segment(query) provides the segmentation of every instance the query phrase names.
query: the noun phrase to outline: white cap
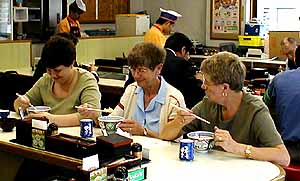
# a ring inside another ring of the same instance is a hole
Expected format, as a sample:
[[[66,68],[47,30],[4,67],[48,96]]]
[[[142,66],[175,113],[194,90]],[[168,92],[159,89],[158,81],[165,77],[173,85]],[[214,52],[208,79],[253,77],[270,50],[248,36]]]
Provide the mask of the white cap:
[[[176,21],[178,17],[182,17],[182,15],[172,10],[166,10],[162,8],[160,8],[161,13],[160,18],[167,19],[167,20],[175,22]]]
[[[76,1],[76,4],[78,8],[85,12],[86,12],[86,6],[84,2],[83,1],[83,0],[71,0],[70,3],[71,4],[75,2]]]

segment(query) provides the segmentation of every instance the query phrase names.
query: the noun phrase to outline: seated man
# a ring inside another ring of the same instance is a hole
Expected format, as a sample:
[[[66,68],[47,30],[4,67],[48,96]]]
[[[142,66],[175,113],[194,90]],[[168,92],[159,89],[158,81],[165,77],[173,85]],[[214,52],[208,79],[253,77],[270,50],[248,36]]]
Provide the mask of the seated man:
[[[60,36],[54,36],[44,46],[42,53],[42,58],[47,69],[48,74],[44,74],[25,95],[23,95],[17,98],[14,103],[14,107],[17,112],[19,107],[24,109],[28,108],[30,104],[37,105],[45,105],[51,107],[51,111],[48,113],[36,113],[28,115],[33,118],[40,118],[44,117],[60,126],[75,126],[79,125],[79,120],[83,118],[90,118],[96,121],[99,115],[95,112],[81,116],[74,107],[84,104],[88,104],[95,108],[100,108],[100,103],[101,95],[99,91],[97,83],[93,75],[90,72],[73,66],[76,59],[76,50],[74,44],[69,40]]]
[[[295,162],[300,163],[300,123],[298,120],[300,109],[300,70],[298,67],[297,69],[289,70],[280,73],[275,76],[271,82],[265,94],[263,99],[266,104],[271,108],[275,107],[275,109],[277,120],[275,120],[276,125],[287,148],[291,157],[291,163]],[[299,45],[296,50],[296,66],[299,67],[300,65],[300,59],[299,55],[300,47]]]
[[[176,115],[176,109],[172,107],[172,104],[182,107],[186,107],[183,96],[181,92],[166,82],[160,74],[165,60],[165,50],[151,43],[139,43],[130,52],[128,56],[128,65],[130,66],[130,70],[135,82],[128,86],[120,100],[120,103],[115,108],[111,115],[123,116],[126,120],[119,125],[122,130],[135,135],[141,135],[165,139],[164,135],[168,132],[172,131],[173,125],[178,123],[173,120]]]
[[[205,94],[204,90],[201,87],[202,81],[196,78],[196,68],[192,63],[188,61],[189,57],[189,51],[192,46],[192,42],[188,37],[181,33],[175,33],[169,37],[166,42],[165,47],[167,53],[166,58],[161,74],[165,79],[166,81],[179,90],[180,90],[184,97],[186,104],[188,108],[192,108],[195,104],[202,100]]]

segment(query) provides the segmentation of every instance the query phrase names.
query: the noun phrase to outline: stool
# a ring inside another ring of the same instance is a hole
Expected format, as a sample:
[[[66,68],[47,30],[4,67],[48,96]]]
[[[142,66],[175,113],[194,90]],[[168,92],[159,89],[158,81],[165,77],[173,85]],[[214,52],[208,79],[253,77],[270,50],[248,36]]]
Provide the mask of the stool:
[[[300,179],[300,163],[299,165],[291,164],[289,166],[285,167],[283,167],[286,173],[286,180],[289,181],[299,181]]]

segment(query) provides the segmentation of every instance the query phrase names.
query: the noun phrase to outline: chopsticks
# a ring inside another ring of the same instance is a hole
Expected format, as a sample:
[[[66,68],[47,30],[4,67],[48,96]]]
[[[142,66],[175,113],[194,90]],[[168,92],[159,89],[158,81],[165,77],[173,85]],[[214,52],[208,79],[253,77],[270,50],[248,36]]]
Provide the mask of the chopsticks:
[[[29,106],[31,107],[36,111],[38,111],[38,109],[29,102]],[[22,99],[24,99],[24,96],[19,94],[20,93],[16,93],[16,95]]]
[[[111,108],[107,109],[105,108],[103,111],[102,109],[90,108],[89,109],[88,107],[84,109],[91,111],[103,112],[106,113],[112,113],[113,110]],[[80,106],[75,106],[76,109],[81,108],[85,108]]]
[[[195,114],[189,111],[191,110],[187,109],[186,109],[178,106],[174,104],[170,103],[171,106],[176,108],[177,109],[184,111],[191,114],[192,116],[208,124],[210,124],[210,122],[206,120],[205,119],[200,117],[201,116],[198,116]]]

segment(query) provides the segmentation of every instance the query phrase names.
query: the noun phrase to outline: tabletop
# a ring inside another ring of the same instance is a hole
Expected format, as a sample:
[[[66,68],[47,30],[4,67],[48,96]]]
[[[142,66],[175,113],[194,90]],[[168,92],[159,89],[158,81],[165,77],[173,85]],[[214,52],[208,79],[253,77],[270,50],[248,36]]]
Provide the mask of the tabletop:
[[[179,144],[174,142],[164,141],[157,139],[141,136],[131,136],[135,143],[136,142],[141,143],[143,147],[149,149],[149,157],[151,161],[147,166],[147,180],[161,180],[162,178],[170,180],[200,180],[204,179],[217,180],[245,180],[243,181],[252,180],[284,180],[284,176],[285,174],[281,167],[270,162],[264,161],[249,160],[242,157],[221,151],[213,150],[207,153],[196,153],[194,161],[179,161]],[[6,133],[0,129],[0,145],[7,144],[14,144],[9,142],[9,140],[15,138],[15,131]],[[80,127],[69,127],[67,128],[59,128],[59,132],[76,136],[80,135]],[[101,135],[99,128],[94,128],[94,135],[91,139],[95,140],[97,136]],[[74,163],[78,164],[78,160],[74,160]],[[39,151],[42,153],[46,151]],[[58,153],[56,156],[60,156]]]

